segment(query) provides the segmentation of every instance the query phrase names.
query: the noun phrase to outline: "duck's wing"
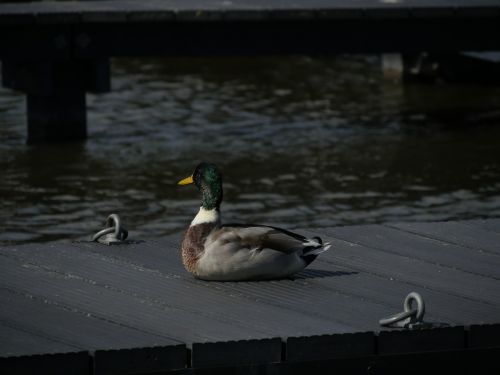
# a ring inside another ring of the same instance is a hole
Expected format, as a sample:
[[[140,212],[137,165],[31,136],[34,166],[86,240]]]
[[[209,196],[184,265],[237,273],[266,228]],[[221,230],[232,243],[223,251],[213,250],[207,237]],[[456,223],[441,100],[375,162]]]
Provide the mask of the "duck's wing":
[[[246,248],[254,250],[270,249],[284,253],[289,254],[297,252],[301,255],[316,255],[326,250],[331,246],[328,244],[323,244],[319,237],[307,238],[299,234],[275,227],[262,225],[246,224],[225,224],[215,234],[213,240],[222,242],[231,241],[239,242],[242,248]]]

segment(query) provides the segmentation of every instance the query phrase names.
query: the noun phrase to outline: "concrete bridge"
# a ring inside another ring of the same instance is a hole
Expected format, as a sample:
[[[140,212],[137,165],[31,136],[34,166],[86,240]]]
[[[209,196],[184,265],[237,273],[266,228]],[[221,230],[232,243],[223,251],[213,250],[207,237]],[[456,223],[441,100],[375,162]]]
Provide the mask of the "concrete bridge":
[[[106,92],[110,90],[110,58],[128,56],[160,56],[263,55],[360,53],[421,52],[451,53],[459,51],[477,51],[500,50],[500,0],[296,0],[292,1],[272,0],[207,0],[201,1],[169,0],[117,1],[47,2],[16,4],[0,4],[0,52],[3,86],[25,92],[27,96],[28,142],[84,139],[86,135],[85,92]]]

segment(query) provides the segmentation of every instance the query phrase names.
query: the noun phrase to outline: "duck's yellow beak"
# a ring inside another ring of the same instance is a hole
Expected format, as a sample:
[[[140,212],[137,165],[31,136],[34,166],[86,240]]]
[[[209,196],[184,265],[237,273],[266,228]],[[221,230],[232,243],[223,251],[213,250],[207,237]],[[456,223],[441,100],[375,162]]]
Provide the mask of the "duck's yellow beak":
[[[176,184],[180,185],[186,185],[194,183],[193,178],[193,176],[190,176],[181,180]]]

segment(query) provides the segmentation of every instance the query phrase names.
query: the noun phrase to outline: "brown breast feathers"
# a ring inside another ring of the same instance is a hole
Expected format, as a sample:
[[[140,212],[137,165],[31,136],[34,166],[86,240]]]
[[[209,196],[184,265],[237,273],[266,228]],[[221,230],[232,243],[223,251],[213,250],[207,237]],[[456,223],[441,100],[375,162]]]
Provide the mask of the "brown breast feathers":
[[[202,255],[204,250],[204,244],[207,237],[216,225],[213,223],[202,223],[188,228],[184,235],[181,247],[183,264],[187,271],[196,275],[196,264],[198,260]]]

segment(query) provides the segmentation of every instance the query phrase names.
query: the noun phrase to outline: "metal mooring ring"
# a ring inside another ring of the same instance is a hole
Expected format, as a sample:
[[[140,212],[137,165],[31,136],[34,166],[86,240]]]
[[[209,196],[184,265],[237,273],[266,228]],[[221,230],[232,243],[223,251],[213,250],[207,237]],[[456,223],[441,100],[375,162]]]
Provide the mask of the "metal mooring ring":
[[[411,324],[420,323],[422,322],[425,311],[425,304],[423,299],[420,294],[414,292],[410,292],[406,297],[404,303],[404,311],[393,315],[389,317],[378,320],[380,325],[386,327],[398,327],[402,328],[407,327]],[[412,309],[412,304],[414,300],[417,304],[417,309]]]
[[[108,244],[113,243],[121,242],[125,240],[128,236],[128,231],[121,226],[121,220],[117,214],[112,214],[107,217],[106,223],[106,228],[100,231],[93,235],[92,241],[97,241]]]
[[[417,312],[415,318],[416,321],[421,322],[425,313],[425,305],[424,301],[422,297],[419,293],[415,292],[410,292],[405,299],[404,304],[404,310],[407,311],[412,311],[412,304],[414,300],[417,304]]]
[[[412,310],[414,311],[404,311],[393,315],[389,317],[385,318],[379,320],[379,324],[382,326],[391,326],[394,324],[404,321],[413,316],[416,316],[417,312],[417,310]]]

